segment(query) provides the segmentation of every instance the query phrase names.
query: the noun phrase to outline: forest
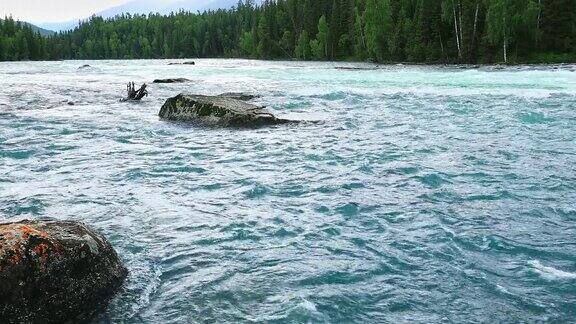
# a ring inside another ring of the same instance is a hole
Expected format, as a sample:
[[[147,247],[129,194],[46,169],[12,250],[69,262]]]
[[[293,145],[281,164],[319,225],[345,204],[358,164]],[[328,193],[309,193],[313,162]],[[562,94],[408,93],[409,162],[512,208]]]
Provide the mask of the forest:
[[[83,22],[74,30],[47,37],[34,33],[31,28],[8,17],[0,21],[0,60],[118,59],[201,58],[229,57],[235,58],[362,61],[381,62],[446,63],[548,63],[576,61],[576,0],[266,0],[260,5],[255,5],[253,0],[244,0],[231,9],[194,13],[181,11],[167,16],[157,14],[143,15],[122,15],[109,19],[94,16]]]

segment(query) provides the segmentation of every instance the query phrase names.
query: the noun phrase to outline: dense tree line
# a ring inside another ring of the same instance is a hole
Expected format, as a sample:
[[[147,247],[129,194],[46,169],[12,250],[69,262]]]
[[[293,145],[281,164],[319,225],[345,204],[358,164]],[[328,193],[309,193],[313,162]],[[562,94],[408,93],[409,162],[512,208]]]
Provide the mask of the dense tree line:
[[[232,9],[200,13],[180,12],[166,16],[156,15],[123,15],[107,20],[94,16],[74,30],[45,39],[33,34],[30,29],[6,20],[0,27],[0,59],[11,60],[34,59],[106,59],[209,57],[237,57],[271,59],[335,60],[366,60],[380,62],[403,61],[414,62],[531,62],[576,61],[576,0],[266,0],[259,6],[255,6],[252,0],[244,0]]]
[[[33,60],[41,60],[49,58],[49,57],[46,47],[48,40],[44,38],[32,30],[31,26],[23,23],[15,21],[9,17],[4,19],[0,20],[0,61]]]

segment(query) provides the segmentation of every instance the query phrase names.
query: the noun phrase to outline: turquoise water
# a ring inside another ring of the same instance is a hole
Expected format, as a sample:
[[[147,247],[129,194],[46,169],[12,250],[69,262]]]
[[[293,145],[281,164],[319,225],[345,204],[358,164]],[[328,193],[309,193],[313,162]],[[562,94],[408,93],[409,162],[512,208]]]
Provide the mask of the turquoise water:
[[[390,66],[375,70],[337,70],[343,63],[296,63],[231,60],[198,60],[196,66],[168,66],[166,61],[120,61],[0,63],[0,221],[48,216],[87,222],[107,236],[131,271],[127,282],[100,321],[135,323],[248,322],[569,322],[576,316],[576,66],[461,69],[441,67]],[[256,103],[268,106],[280,117],[322,121],[318,123],[246,130],[205,128],[161,121],[156,116],[165,99],[178,93],[217,94],[233,90],[261,94]],[[145,82],[168,77],[184,77],[194,81],[186,84],[150,85],[150,96],[140,104],[118,103],[128,81]],[[82,64],[90,64],[93,68],[76,70]]]

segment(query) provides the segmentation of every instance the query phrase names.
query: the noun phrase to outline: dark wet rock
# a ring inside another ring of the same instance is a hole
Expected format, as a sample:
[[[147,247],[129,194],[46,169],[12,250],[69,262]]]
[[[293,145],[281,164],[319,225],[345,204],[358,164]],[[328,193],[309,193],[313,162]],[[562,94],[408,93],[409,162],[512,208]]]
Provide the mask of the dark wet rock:
[[[157,79],[152,82],[154,83],[181,83],[190,82],[191,80],[184,78],[171,78],[167,79]]]
[[[337,66],[339,67],[335,67],[335,69],[340,70],[360,71],[368,71],[377,70],[380,68],[376,67],[361,67],[343,66]]]
[[[122,264],[113,248],[102,236],[81,223],[69,221],[60,221],[52,219],[29,220],[13,223],[0,224],[0,319],[5,323],[58,323],[83,321],[91,319],[100,311],[104,309],[112,295],[121,285],[127,274],[127,270]]]
[[[255,95],[251,94],[234,92],[227,92],[229,93],[224,93],[217,96],[222,97],[223,97],[235,99],[243,101],[249,101],[260,97],[259,95]]]
[[[480,65],[470,64],[454,64],[452,65],[446,65],[446,67],[451,68],[463,70],[476,69],[482,68],[481,67]]]
[[[181,94],[167,100],[160,110],[159,116],[164,119],[176,121],[194,122],[206,125],[241,127],[250,127],[282,124],[296,122],[289,120],[277,118],[271,112],[265,108],[254,105],[241,100],[220,96],[208,96]]]
[[[72,106],[76,105],[75,104],[74,102],[70,101],[69,102],[68,100],[67,105]]]
[[[188,61],[186,62],[174,62],[167,64],[170,65],[195,65],[195,62],[193,61]]]
[[[92,67],[91,66],[87,64],[81,66],[77,69],[84,69]]]

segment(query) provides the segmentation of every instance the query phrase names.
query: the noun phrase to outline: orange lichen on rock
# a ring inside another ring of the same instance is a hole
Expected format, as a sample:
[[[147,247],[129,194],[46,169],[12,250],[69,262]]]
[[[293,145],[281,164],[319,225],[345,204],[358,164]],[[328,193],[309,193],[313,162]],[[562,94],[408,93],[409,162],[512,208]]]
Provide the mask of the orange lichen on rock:
[[[40,269],[44,270],[46,267],[46,263],[50,256],[50,252],[52,252],[52,250],[48,244],[44,243],[40,243],[31,249],[34,254],[38,259],[38,264],[40,268]]]
[[[22,256],[16,253],[14,253],[8,258],[8,262],[11,264],[17,264],[21,262],[23,258],[22,257]],[[0,268],[1,270],[1,265]]]
[[[49,247],[47,244],[43,243],[42,243],[32,248],[32,250],[34,253],[36,255],[40,257],[45,257],[47,252],[49,251]]]
[[[47,238],[48,234],[45,232],[37,230],[27,225],[21,225],[16,229],[22,232],[22,236],[25,240],[26,239],[31,236],[35,236],[43,238]]]
[[[32,220],[24,220],[14,223],[0,224],[0,323],[81,323],[88,322],[104,309],[111,297],[121,285],[128,273],[110,244],[98,233],[81,223],[72,221],[61,221],[49,218]]]
[[[20,253],[22,245],[22,237],[21,233],[18,229],[23,225],[13,224],[8,224],[0,227],[0,265],[4,259],[11,263],[17,263],[21,261]]]
[[[38,262],[40,267],[44,268],[51,255],[59,252],[60,248],[49,239],[49,234],[26,224],[6,224],[0,226],[0,271],[6,265],[17,265],[27,258],[27,254],[31,256],[32,261]]]

